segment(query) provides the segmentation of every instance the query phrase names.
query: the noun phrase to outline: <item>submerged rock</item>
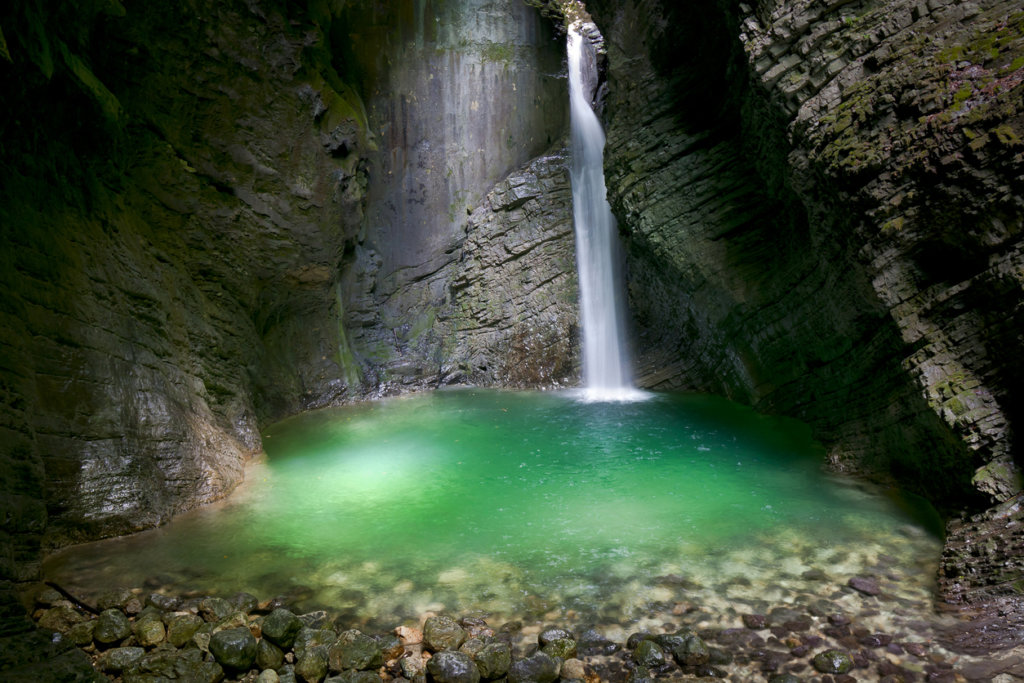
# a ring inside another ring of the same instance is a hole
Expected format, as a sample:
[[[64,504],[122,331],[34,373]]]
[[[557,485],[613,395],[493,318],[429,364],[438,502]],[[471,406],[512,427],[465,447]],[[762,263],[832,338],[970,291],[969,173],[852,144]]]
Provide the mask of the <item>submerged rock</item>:
[[[643,640],[637,646],[633,653],[633,658],[639,666],[650,668],[658,668],[666,664],[667,659],[663,649],[658,644],[651,640]]]
[[[848,653],[833,649],[830,649],[815,655],[812,661],[814,668],[818,671],[825,674],[844,674],[850,671],[854,665],[853,659]]]

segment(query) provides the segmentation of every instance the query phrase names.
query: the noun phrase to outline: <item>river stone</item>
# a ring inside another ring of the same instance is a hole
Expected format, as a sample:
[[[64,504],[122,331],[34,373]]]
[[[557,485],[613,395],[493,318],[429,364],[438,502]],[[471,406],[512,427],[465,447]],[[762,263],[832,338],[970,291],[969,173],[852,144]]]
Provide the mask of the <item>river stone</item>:
[[[132,600],[137,598],[131,590],[123,589],[117,589],[103,593],[97,600],[96,604],[97,608],[103,611],[110,609],[118,609],[124,611]]]
[[[247,592],[240,592],[232,596],[229,601],[233,606],[235,610],[248,614],[256,610],[259,604],[259,599]]]
[[[72,626],[69,630],[67,636],[69,640],[77,646],[82,647],[89,646],[92,642],[96,622],[93,620],[83,622],[79,623]]]
[[[110,645],[117,643],[126,638],[131,634],[130,622],[124,613],[114,607],[103,611],[97,620],[93,635],[95,641],[101,645]]]
[[[284,661],[284,653],[282,649],[265,638],[261,638],[257,644],[257,650],[255,663],[261,670],[270,669],[276,670],[281,667]]]
[[[300,657],[304,654],[306,650],[316,647],[321,649],[326,657],[329,647],[337,640],[338,634],[329,629],[312,629],[302,628],[296,636],[293,647],[296,657]]]
[[[261,625],[262,635],[276,645],[284,649],[288,649],[294,644],[296,636],[302,627],[302,623],[296,615],[284,608],[277,608],[264,618]]]
[[[246,671],[251,667],[256,658],[257,648],[256,640],[248,628],[240,627],[220,631],[213,634],[209,644],[210,651],[221,665],[228,669],[239,671]]]
[[[853,577],[848,580],[848,585],[852,588],[865,595],[872,596],[876,596],[880,594],[881,590],[878,582],[873,579],[865,577]]]
[[[332,644],[328,651],[330,668],[332,672],[336,672],[348,670],[363,670],[380,667],[383,662],[382,652],[376,641],[358,630],[353,629],[345,631],[339,635],[337,641]]]
[[[663,666],[667,660],[664,650],[657,643],[652,640],[643,640],[637,646],[633,654],[633,658],[639,666],[651,668],[657,668]]]
[[[399,659],[399,666],[404,677],[411,680],[423,675],[424,665],[422,658],[418,655],[415,655]]]
[[[216,597],[207,597],[202,599],[199,605],[199,612],[205,621],[214,623],[222,621],[229,617],[235,610],[234,606],[225,599]]]
[[[543,652],[538,652],[530,657],[516,660],[511,663],[508,674],[508,683],[551,683],[559,677],[559,662]]]
[[[769,678],[768,683],[801,683],[801,679],[793,674],[787,673],[780,674],[775,674]]]
[[[619,650],[621,646],[605,637],[597,631],[593,629],[589,629],[582,632],[577,642],[577,647],[580,654],[589,655],[610,655]]]
[[[280,678],[276,671],[272,669],[264,669],[259,675],[256,680],[256,683],[280,683]]]
[[[647,668],[642,666],[638,666],[630,672],[626,679],[625,683],[657,683]]]
[[[181,647],[187,643],[195,634],[204,623],[202,619],[197,615],[189,613],[185,613],[172,616],[168,622],[166,632],[166,640],[176,647]]]
[[[159,681],[175,680],[199,683],[217,683],[224,678],[224,669],[215,661],[204,661],[202,652],[195,648],[180,650],[165,648],[157,648],[144,656],[131,670],[131,675],[126,674],[123,679],[127,683],[155,683]]]
[[[456,651],[468,637],[466,631],[449,617],[441,615],[428,618],[423,627],[424,642],[429,649],[435,652],[451,649]]]
[[[575,658],[577,654],[577,644],[575,640],[564,638],[552,640],[542,647],[542,651],[550,656],[565,659]]]
[[[461,645],[458,651],[464,653],[474,659],[476,655],[486,644],[484,641],[476,637],[470,637]]]
[[[317,683],[325,677],[328,671],[329,664],[327,647],[322,645],[305,647],[302,655],[298,657],[295,667],[295,673],[298,678],[309,683]]]
[[[153,616],[148,618],[138,619],[132,626],[132,630],[139,645],[143,647],[152,647],[164,641],[165,637],[165,627],[158,617]]]
[[[850,655],[844,652],[834,649],[830,649],[815,655],[812,661],[813,666],[818,672],[826,674],[844,674],[850,671],[853,667],[854,662]]]
[[[439,683],[478,683],[480,679],[480,673],[470,657],[463,653],[450,650],[445,650],[434,655],[427,663],[427,669],[433,680]]]
[[[710,656],[710,652],[707,646],[700,637],[692,633],[688,633],[683,638],[683,643],[673,648],[672,653],[678,663],[685,666],[700,666],[705,665],[709,662]]]
[[[584,680],[586,676],[585,665],[581,660],[574,658],[570,658],[563,662],[560,671],[560,677],[564,680]]]
[[[101,655],[96,665],[104,672],[119,673],[127,669],[141,660],[146,651],[141,647],[119,647],[108,650]]]
[[[558,627],[550,627],[541,631],[538,637],[538,643],[542,648],[555,640],[576,640],[576,636],[570,631],[566,629]]]
[[[389,633],[372,636],[381,649],[383,659],[386,661],[397,659],[403,655],[404,651],[404,646],[398,636]]]
[[[174,596],[168,596],[158,593],[152,593],[145,599],[145,603],[165,612],[173,612],[179,610],[182,604],[181,598]]]
[[[40,617],[37,622],[39,626],[51,631],[63,633],[67,633],[76,624],[86,621],[87,617],[83,615],[74,609],[65,605],[59,605],[46,610]]]
[[[475,656],[475,661],[483,679],[496,679],[506,674],[511,664],[511,649],[509,644],[504,642],[493,642],[484,646]]]
[[[360,671],[350,670],[328,678],[323,683],[380,683],[381,679],[380,675],[376,672],[372,671]]]

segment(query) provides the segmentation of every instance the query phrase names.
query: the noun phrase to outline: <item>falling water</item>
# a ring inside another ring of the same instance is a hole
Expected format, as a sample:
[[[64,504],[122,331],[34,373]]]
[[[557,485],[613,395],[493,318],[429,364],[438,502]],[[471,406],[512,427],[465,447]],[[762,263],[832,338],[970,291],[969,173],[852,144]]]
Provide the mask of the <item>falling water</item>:
[[[580,33],[580,24],[573,24],[568,35],[568,53],[572,156],[571,174],[578,270],[579,274],[584,357],[583,362],[585,395],[590,399],[611,400],[632,398],[638,393],[633,387],[625,335],[625,310],[616,223],[607,201],[603,169],[603,152],[605,137],[599,121],[590,104],[590,95],[596,82],[596,69],[588,40]]]

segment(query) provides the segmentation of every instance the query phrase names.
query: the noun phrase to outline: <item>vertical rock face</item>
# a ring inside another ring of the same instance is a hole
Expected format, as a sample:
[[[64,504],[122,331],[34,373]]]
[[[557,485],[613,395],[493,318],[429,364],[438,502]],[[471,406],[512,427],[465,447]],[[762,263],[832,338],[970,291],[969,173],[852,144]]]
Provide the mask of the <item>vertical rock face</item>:
[[[30,577],[40,548],[145,528],[230,491],[240,480],[245,459],[260,448],[258,424],[301,409],[457,377],[528,385],[556,383],[576,371],[571,329],[575,306],[564,157],[551,153],[487,193],[503,176],[560,141],[566,95],[559,73],[562,48],[532,9],[515,2],[405,3],[399,12],[389,3],[287,5],[267,2],[111,4],[82,13],[58,2],[20,4],[1,10],[0,78],[11,102],[0,118],[4,138],[0,191],[0,517],[0,578]],[[545,357],[523,362],[543,340]]]
[[[691,12],[658,0],[617,3],[594,0],[587,4],[607,36],[609,59],[607,172],[612,203],[629,235],[632,298],[642,335],[643,371],[649,386],[705,388],[808,420],[830,448],[833,465],[895,479],[947,509],[980,509],[986,500],[1005,501],[1008,507],[952,528],[943,587],[950,600],[976,604],[1013,593],[1022,574],[999,560],[1015,554],[1020,482],[1014,435],[1020,430],[1021,230],[1024,226],[1024,118],[1024,13],[1007,1],[718,3],[717,11]],[[1019,607],[1008,611],[1011,637],[1023,622]],[[981,555],[967,553],[973,536],[987,538]]]
[[[448,284],[467,239],[480,241],[473,213],[496,182],[558,141],[565,131],[565,82],[561,74],[563,49],[549,23],[520,1],[471,0],[455,3],[431,3],[419,0],[395,9],[392,3],[355,3],[343,10],[341,20],[347,31],[340,69],[351,74],[365,95],[369,124],[378,141],[379,151],[371,157],[366,219],[357,245],[346,260],[345,317],[354,354],[366,370],[368,384],[398,387],[436,381],[437,376],[454,377],[459,362],[450,356],[456,342],[451,325],[442,324],[446,309],[456,304]],[[508,237],[499,229],[493,239]]]

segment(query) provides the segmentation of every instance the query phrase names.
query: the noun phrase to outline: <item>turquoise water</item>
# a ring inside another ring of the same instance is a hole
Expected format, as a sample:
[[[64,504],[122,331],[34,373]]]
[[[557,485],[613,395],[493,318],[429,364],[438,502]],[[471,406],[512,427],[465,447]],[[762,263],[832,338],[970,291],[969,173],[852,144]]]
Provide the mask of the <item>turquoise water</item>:
[[[585,403],[565,393],[516,393],[465,389],[309,412],[272,426],[264,434],[266,458],[248,469],[246,485],[226,502],[181,517],[165,527],[126,538],[80,546],[50,558],[44,573],[68,584],[95,590],[105,585],[145,585],[175,591],[227,592],[246,590],[262,598],[283,594],[304,608],[328,608],[364,621],[413,619],[427,610],[472,611],[506,614],[563,610],[625,620],[671,596],[656,585],[668,575],[709,587],[729,572],[770,582],[811,569],[859,571],[850,549],[879,545],[870,557],[898,552],[909,576],[938,558],[938,539],[926,533],[905,508],[877,493],[830,478],[821,471],[822,451],[801,424],[763,416],[719,398],[663,394],[633,403]]]

